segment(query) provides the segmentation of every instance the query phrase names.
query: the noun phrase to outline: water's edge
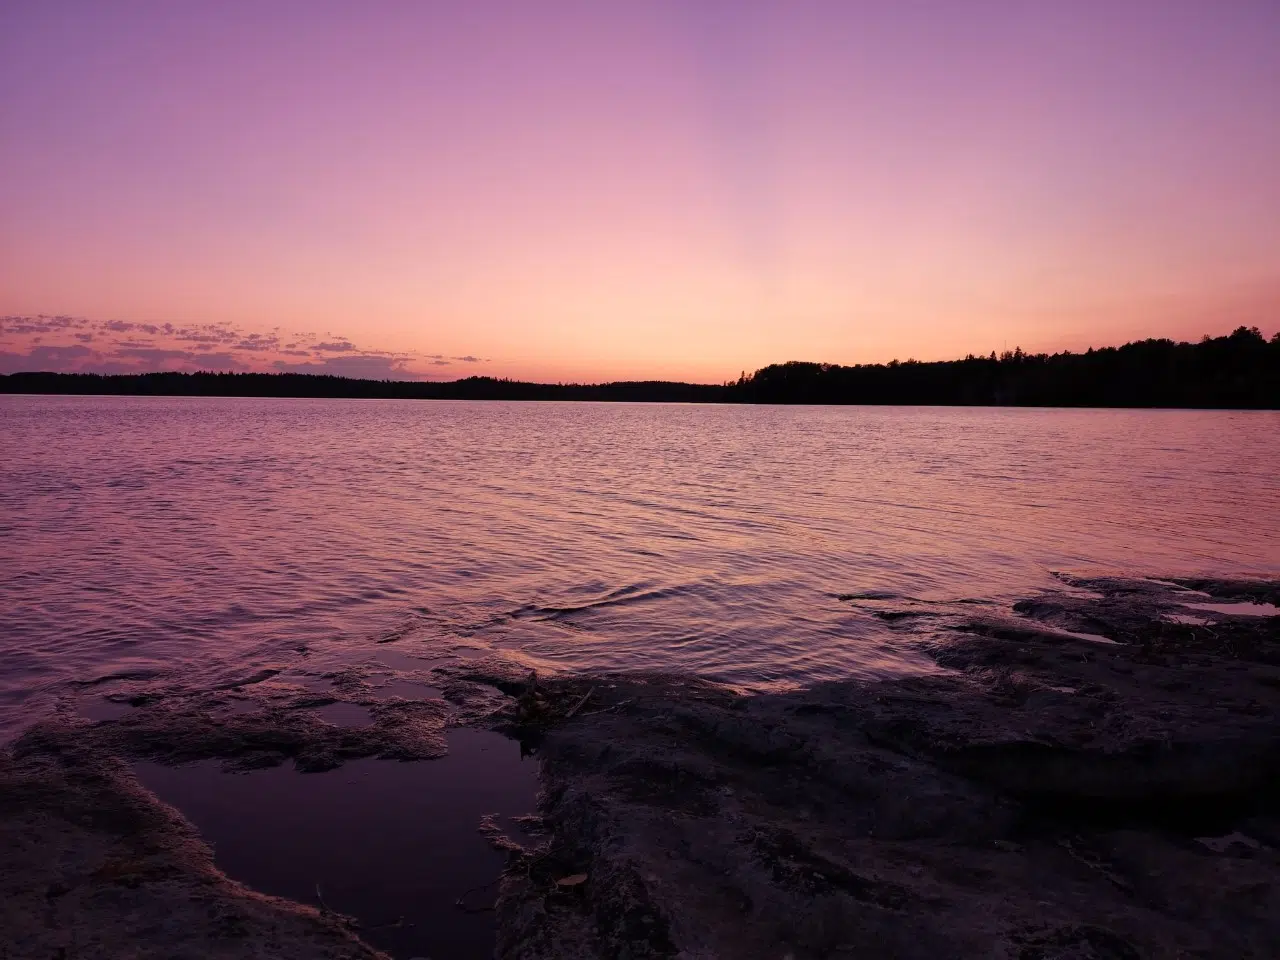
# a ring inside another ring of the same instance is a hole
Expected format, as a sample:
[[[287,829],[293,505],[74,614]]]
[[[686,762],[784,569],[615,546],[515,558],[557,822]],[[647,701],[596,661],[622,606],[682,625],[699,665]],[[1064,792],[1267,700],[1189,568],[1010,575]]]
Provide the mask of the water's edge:
[[[535,678],[518,663],[486,657],[440,671],[443,697],[370,699],[367,726],[338,726],[310,715],[337,701],[260,679],[234,690],[184,691],[92,725],[64,714],[23,734],[4,763],[5,849],[19,852],[0,873],[16,898],[7,909],[20,943],[53,953],[94,928],[119,940],[283,944],[278,956],[372,956],[341,917],[342,903],[264,900],[216,874],[217,858],[112,756],[142,759],[141,776],[213,836],[235,837],[236,824],[208,825],[221,776],[247,792],[254,781],[282,786],[235,844],[289,814],[296,820],[295,850],[318,836],[339,851],[362,847],[339,822],[387,820],[389,842],[438,828],[408,809],[345,808],[325,787],[376,769],[396,769],[415,782],[378,795],[411,804],[435,783],[450,797],[497,770],[488,761],[470,765],[460,780],[439,779],[474,745],[503,743],[517,770],[526,751],[540,762],[542,787],[536,823],[485,823],[486,840],[508,854],[497,916],[499,958],[673,956],[681,950],[713,948],[721,956],[751,955],[762,943],[799,957],[831,955],[845,944],[873,945],[885,957],[989,956],[1067,948],[1107,957],[1158,955],[1175,945],[1245,956],[1276,936],[1280,835],[1274,786],[1280,758],[1272,717],[1280,706],[1280,634],[1275,617],[1230,608],[1280,601],[1280,582],[1094,580],[1028,599],[1000,616],[979,611],[945,623],[950,638],[933,650],[945,673],[821,684],[803,691],[747,695],[692,677],[632,673]],[[394,942],[396,917],[379,915],[363,906],[369,939],[406,958],[417,945]],[[258,773],[232,775],[170,764],[203,755]],[[1199,592],[1220,605],[1192,624],[1177,619]],[[521,745],[488,734],[446,729],[456,719],[498,727]],[[903,606],[887,623],[953,615]],[[354,673],[334,678],[356,700],[368,680]],[[361,755],[425,761],[381,768]],[[291,756],[298,767],[332,773],[296,774],[277,765]],[[478,799],[448,829],[482,813]]]

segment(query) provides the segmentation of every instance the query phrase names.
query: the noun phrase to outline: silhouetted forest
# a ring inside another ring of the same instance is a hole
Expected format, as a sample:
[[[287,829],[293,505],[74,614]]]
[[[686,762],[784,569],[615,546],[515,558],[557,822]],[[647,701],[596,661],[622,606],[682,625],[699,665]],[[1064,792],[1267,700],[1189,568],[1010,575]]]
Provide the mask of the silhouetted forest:
[[[478,376],[448,382],[426,381],[353,379],[336,376],[292,373],[157,373],[117,375],[41,373],[18,373],[0,378],[0,392],[101,395],[207,396],[375,399],[529,400],[687,402],[724,402],[727,386],[652,381],[622,382],[594,385],[568,384],[542,384]]]
[[[1238,408],[1280,409],[1280,333],[1266,340],[1257,328],[1240,327],[1230,335],[1188,343],[1153,339],[1079,353],[1033,354],[1015,351],[941,362],[898,361],[850,366],[801,362],[770,365],[722,386],[650,381],[597,384],[541,384],[475,376],[451,382],[370,380],[290,373],[156,373],[121,375],[21,373],[0,377],[0,392],[61,394],[426,399],[756,403]]]
[[[1280,408],[1280,333],[1267,341],[1256,328],[1241,327],[1228,336],[1207,338],[1197,343],[1178,343],[1165,339],[1149,339],[1114,348],[1091,349],[1084,353],[1026,354],[1020,350],[947,362],[892,362],[888,364],[844,366],[795,362],[766,367],[734,384],[734,399],[746,402],[831,404],[904,404],[1137,407]]]

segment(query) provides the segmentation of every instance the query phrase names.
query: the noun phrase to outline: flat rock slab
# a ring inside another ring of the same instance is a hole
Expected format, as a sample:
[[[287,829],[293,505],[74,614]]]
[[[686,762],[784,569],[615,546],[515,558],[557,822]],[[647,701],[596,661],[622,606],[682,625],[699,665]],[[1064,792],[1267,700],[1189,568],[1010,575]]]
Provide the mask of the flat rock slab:
[[[386,960],[385,956],[361,942],[342,919],[286,900],[265,896],[230,881],[214,868],[210,850],[186,821],[139,787],[124,765],[94,750],[69,746],[55,754],[0,758],[0,956],[46,960],[113,960],[125,956],[142,960],[200,960],[253,958],[284,960]]]
[[[1275,789],[1280,781],[1275,622],[1215,615],[1211,631],[1164,620],[1183,598],[1180,585],[1139,581],[1079,581],[1001,618],[940,617],[934,649],[947,674],[876,683],[833,683],[798,693],[745,697],[712,684],[671,677],[615,676],[544,682],[513,707],[509,722],[535,744],[544,762],[543,846],[512,859],[500,903],[500,958],[778,957],[1019,958],[1273,957],[1280,953],[1280,836]],[[1275,597],[1275,586],[1199,581],[1195,587],[1221,596]],[[589,689],[592,707],[566,720],[564,708]],[[1105,634],[1116,642],[1105,644],[1063,630]]]
[[[302,770],[327,770],[356,758],[425,759],[446,752],[445,725],[460,719],[504,729],[540,758],[543,788],[531,843],[517,843],[488,823],[485,838],[508,857],[497,905],[500,960],[786,957],[988,958],[1078,960],[1280,956],[1280,617],[1232,614],[1232,602],[1275,605],[1280,584],[1230,581],[1064,580],[1062,589],[1020,602],[1005,616],[961,604],[896,611],[893,598],[874,598],[883,620],[932,652],[939,672],[893,680],[831,683],[803,691],[749,696],[689,677],[623,675],[545,679],[497,658],[439,672],[444,699],[379,699],[359,670],[333,675],[330,695],[290,685],[268,670],[215,689],[191,692],[149,676],[111,678],[133,710],[95,723],[65,715],[37,724],[0,757],[0,923],[10,955],[41,958],[144,957],[376,957],[341,917],[251,891],[223,877],[192,827],[136,784],[118,757],[172,764],[212,758],[233,771],[290,763]],[[365,708],[367,726],[337,726],[317,711],[337,702]],[[1191,601],[1222,605],[1184,616]]]

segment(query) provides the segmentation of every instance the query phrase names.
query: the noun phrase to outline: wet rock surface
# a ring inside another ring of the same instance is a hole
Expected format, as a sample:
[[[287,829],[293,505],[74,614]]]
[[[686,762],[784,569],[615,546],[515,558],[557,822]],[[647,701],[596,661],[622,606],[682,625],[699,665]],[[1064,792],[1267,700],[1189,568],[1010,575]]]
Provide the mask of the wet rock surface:
[[[746,697],[709,683],[664,676],[579,678],[520,685],[511,675],[493,678],[518,697],[506,720],[544,759],[543,844],[511,858],[499,904],[499,957],[1006,957],[1011,958],[1272,957],[1280,946],[1280,757],[1277,619],[1204,612],[1194,625],[1169,620],[1194,591],[1272,603],[1277,584],[1064,580],[1063,590],[1020,603],[1012,616],[975,615],[962,609],[913,611],[901,622],[937,621],[935,655],[949,673],[874,683],[839,683],[791,694]]]
[[[430,759],[446,752],[445,727],[462,723],[497,727],[519,740],[542,761],[540,814],[512,841],[490,820],[476,826],[508,859],[497,904],[499,958],[968,957],[1062,960],[1280,956],[1280,619],[1258,611],[1280,599],[1280,584],[1225,581],[1063,580],[1061,589],[1019,602],[1005,615],[977,603],[928,604],[879,594],[843,597],[930,651],[939,672],[890,680],[832,683],[798,692],[747,695],[698,679],[659,675],[544,678],[496,656],[414,677],[442,696],[401,698],[370,669],[352,668],[300,683],[269,667],[197,692],[152,673],[99,678],[86,689],[127,710],[93,722],[66,712],[29,729],[0,759],[0,943],[13,957],[117,957],[123,944],[138,957],[373,957],[344,918],[251,892],[221,876],[203,842],[180,816],[140,788],[118,758],[174,764],[214,758],[234,772],[291,762],[302,771],[326,771],[355,758]],[[368,724],[328,723],[324,709],[337,704],[367,711]]]
[[[202,690],[148,684],[111,693],[106,702],[129,704],[137,709],[93,724],[65,714],[34,726],[20,737],[14,747],[16,754],[57,753],[69,740],[111,755],[174,764],[217,758],[229,772],[291,763],[304,772],[324,772],[349,760],[370,757],[407,761],[438,758],[447,752],[444,733],[450,710],[442,699],[381,698],[359,670],[353,669],[325,677],[331,689],[316,691],[294,684],[273,681],[274,671],[262,671],[239,682]],[[339,704],[366,710],[372,721],[364,727],[326,721],[323,709]]]
[[[281,899],[264,896],[226,879],[214,866],[211,851],[186,821],[139,787],[124,765],[93,747],[64,742],[58,750],[0,759],[0,957],[48,960],[89,960],[118,957],[193,960],[212,958],[270,958],[276,960],[376,960],[385,956],[359,941],[343,918]]]
[[[191,689],[153,673],[100,677],[83,686],[110,691],[103,701],[133,708],[95,723],[69,710],[37,723],[0,754],[0,959],[78,960],[92,958],[373,958],[386,956],[358,939],[356,922],[333,912],[262,895],[228,879],[214,865],[212,851],[185,819],[140,786],[126,761],[146,760],[171,765],[214,759],[229,773],[290,764],[304,772],[325,772],[353,759],[427,760],[445,756],[448,706],[441,700],[381,696],[365,669],[349,669],[324,676],[319,690],[280,678],[272,668],[203,689]],[[326,721],[322,710],[335,704],[367,710],[371,724],[354,728]]]

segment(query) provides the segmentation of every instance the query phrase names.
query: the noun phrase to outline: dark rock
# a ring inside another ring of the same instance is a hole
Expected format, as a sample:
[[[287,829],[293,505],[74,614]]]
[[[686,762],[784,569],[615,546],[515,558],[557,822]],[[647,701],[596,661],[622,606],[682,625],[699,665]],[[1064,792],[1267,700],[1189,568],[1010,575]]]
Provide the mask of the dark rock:
[[[499,957],[918,957],[1095,958],[1272,956],[1280,935],[1280,857],[1276,786],[1280,781],[1280,691],[1270,683],[1276,626],[1267,619],[1209,615],[1210,631],[1164,620],[1184,597],[1160,582],[1075,580],[1064,591],[1018,604],[1019,617],[961,617],[933,649],[948,673],[888,681],[833,683],[802,692],[748,697],[688,678],[619,676],[542,681],[545,723],[510,708],[511,729],[525,732],[543,758],[545,847],[512,860],[499,903]],[[567,899],[555,888],[554,877],[580,871],[592,877],[581,898]],[[576,700],[593,683],[592,708],[566,721],[558,705]],[[1270,586],[1226,586],[1222,594],[1266,598]],[[1206,833],[1247,838],[1210,847],[1193,839]],[[1102,634],[1111,644],[1064,633]]]
[[[1008,615],[876,595],[849,600],[916,604],[908,615],[881,618],[913,643],[926,642],[938,672],[887,680],[828,683],[803,691],[748,696],[697,678],[657,675],[542,677],[495,657],[439,672],[446,700],[381,700],[358,667],[328,676],[334,695],[318,695],[261,672],[227,688],[191,692],[140,676],[111,678],[138,710],[97,724],[56,717],[28,730],[0,762],[0,924],[19,956],[115,957],[126,943],[139,957],[372,957],[337,917],[254,894],[220,877],[189,825],[138,788],[113,756],[179,763],[214,757],[235,770],[293,761],[302,770],[327,770],[357,756],[419,759],[443,754],[446,719],[498,726],[542,758],[543,789],[535,848],[504,842],[510,856],[497,906],[500,960],[871,956],[903,959],[1273,957],[1280,931],[1280,618],[1205,611],[1182,617],[1192,589],[1221,598],[1274,603],[1280,585],[1258,582],[1063,578],[1063,589],[1019,602]],[[313,708],[340,700],[368,708],[371,725],[346,729],[322,721]]]
[[[96,960],[126,956],[140,960],[240,960],[387,960],[384,955],[361,943],[341,919],[289,901],[261,895],[227,879],[214,867],[210,850],[182,818],[139,787],[124,765],[94,750],[67,743],[55,754],[0,757],[0,957]]]

